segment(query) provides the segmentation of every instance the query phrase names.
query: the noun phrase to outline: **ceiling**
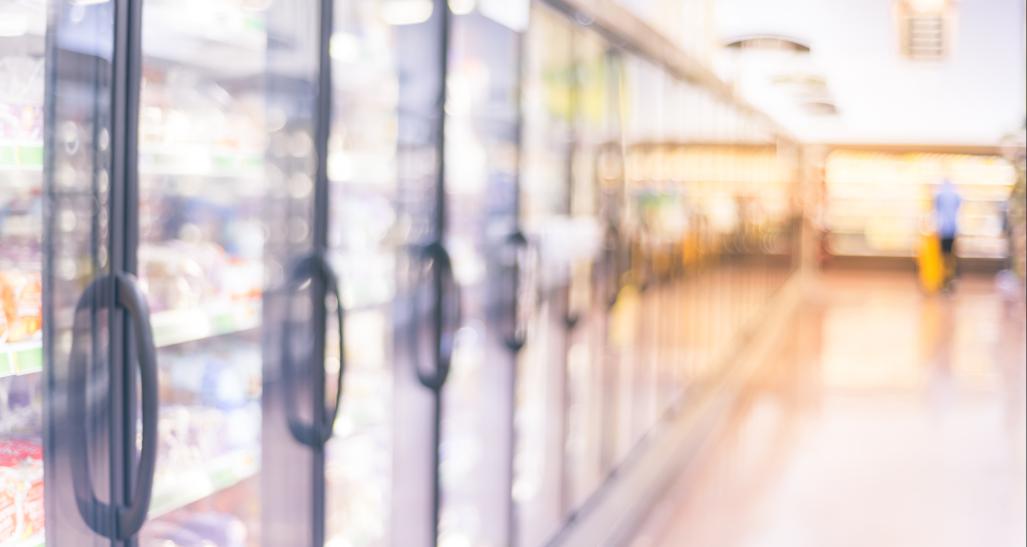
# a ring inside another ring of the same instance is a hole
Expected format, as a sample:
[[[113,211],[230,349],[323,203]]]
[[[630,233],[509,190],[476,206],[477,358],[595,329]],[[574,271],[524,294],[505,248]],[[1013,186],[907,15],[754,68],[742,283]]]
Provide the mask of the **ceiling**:
[[[807,54],[799,50],[722,49],[714,62],[720,75],[735,84],[742,95],[768,112],[793,133],[807,142],[895,144],[993,145],[1025,123],[1024,0],[962,0],[952,6],[955,24],[949,56],[942,62],[911,61],[900,54],[899,35],[895,21],[894,0],[716,0],[716,25],[723,44],[741,36],[768,34],[788,36],[811,49]],[[837,107],[837,114],[826,113],[831,109],[811,108],[808,103],[825,101]]]

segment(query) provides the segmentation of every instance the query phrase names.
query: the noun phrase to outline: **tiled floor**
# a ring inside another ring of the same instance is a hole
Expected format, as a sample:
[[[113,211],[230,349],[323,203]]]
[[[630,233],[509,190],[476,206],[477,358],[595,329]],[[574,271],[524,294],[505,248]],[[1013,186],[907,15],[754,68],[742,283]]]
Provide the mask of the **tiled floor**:
[[[720,437],[672,488],[641,530],[634,547],[930,547],[1023,546],[1027,540],[1027,488],[1024,306],[1003,300],[991,278],[963,279],[955,295],[926,297],[918,291],[911,276],[899,274],[832,273],[820,278],[773,361],[767,364]]]

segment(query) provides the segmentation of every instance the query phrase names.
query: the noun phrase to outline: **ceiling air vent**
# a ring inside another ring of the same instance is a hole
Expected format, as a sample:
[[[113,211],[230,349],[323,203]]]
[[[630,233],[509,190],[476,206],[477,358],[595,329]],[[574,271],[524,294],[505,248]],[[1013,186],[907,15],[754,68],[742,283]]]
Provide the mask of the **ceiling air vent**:
[[[810,47],[806,44],[796,39],[782,35],[766,34],[753,34],[730,39],[724,43],[724,47],[731,49],[785,51],[804,54],[810,53]]]
[[[901,51],[904,56],[912,60],[923,61],[939,61],[945,59],[949,53],[952,21],[952,6],[948,0],[898,0],[896,9]]]

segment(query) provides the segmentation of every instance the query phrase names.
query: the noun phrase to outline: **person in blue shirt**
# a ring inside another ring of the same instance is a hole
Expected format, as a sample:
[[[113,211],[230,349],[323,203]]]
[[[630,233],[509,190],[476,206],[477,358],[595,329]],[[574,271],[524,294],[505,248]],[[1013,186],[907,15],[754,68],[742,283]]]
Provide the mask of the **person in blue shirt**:
[[[940,241],[945,270],[944,288],[950,289],[956,272],[955,241],[958,235],[958,214],[962,203],[962,199],[956,187],[951,181],[946,179],[941,184],[934,195],[934,217],[937,233]]]

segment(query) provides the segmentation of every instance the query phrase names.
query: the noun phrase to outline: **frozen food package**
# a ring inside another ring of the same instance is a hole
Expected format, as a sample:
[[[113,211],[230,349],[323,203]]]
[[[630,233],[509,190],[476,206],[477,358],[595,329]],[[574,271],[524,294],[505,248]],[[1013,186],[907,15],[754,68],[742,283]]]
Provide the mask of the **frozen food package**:
[[[14,289],[13,285],[7,274],[0,272],[0,343],[9,341],[15,320],[16,310],[16,303]]]
[[[43,529],[43,481],[42,448],[38,442],[20,439],[0,440],[0,540],[23,539]]]
[[[0,467],[0,542],[18,538],[18,506],[17,502],[20,485],[19,475],[16,470],[5,467]]]

